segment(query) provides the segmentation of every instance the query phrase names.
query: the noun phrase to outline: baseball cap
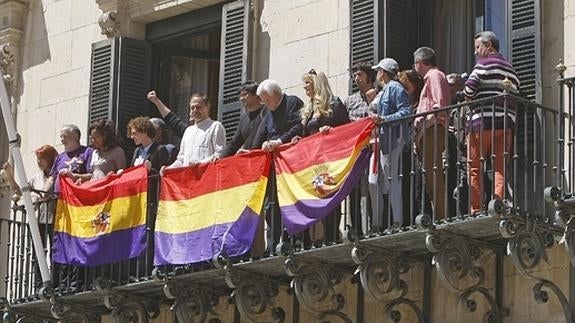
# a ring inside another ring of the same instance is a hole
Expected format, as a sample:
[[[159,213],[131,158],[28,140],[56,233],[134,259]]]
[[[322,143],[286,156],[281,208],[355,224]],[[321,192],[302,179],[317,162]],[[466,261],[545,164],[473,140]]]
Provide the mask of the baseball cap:
[[[398,63],[393,59],[391,58],[384,58],[376,65],[371,68],[375,70],[380,69],[382,69],[388,72],[392,73],[396,73],[399,69]]]

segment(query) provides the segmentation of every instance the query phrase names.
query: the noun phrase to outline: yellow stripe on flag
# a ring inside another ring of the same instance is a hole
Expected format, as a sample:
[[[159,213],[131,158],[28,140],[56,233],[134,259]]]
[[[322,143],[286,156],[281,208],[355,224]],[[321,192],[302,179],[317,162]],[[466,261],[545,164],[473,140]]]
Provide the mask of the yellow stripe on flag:
[[[106,202],[98,205],[78,207],[70,205],[61,200],[58,203],[55,224],[55,231],[59,232],[63,232],[79,238],[90,238],[120,230],[129,229],[146,223],[147,197],[147,193],[143,192],[136,195],[118,198]],[[109,226],[98,222],[98,216],[106,212],[109,216]]]
[[[210,193],[187,200],[173,201],[160,201],[158,207],[158,214],[156,222],[156,232],[161,232],[171,234],[177,234],[195,231],[207,228],[215,225],[228,223],[236,221],[242,212],[248,207],[252,209],[256,214],[260,214],[266,190],[267,182],[267,176],[262,176],[258,181],[251,183],[223,190]],[[214,213],[217,209],[218,213]]]

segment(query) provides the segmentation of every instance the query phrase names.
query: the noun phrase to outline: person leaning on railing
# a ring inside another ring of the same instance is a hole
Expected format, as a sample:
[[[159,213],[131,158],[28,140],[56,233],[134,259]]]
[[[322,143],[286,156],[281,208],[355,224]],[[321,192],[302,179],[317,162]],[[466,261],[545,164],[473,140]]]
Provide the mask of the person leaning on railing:
[[[405,143],[409,141],[409,127],[406,122],[394,123],[389,123],[412,114],[412,110],[408,100],[408,93],[397,80],[398,64],[393,58],[384,58],[373,68],[377,73],[377,80],[383,87],[383,92],[378,102],[377,113],[369,115],[376,124],[383,124],[379,129],[379,150],[374,152],[380,162],[381,173],[370,175],[369,180],[372,196],[372,201],[382,200],[382,194],[388,194],[392,210],[392,223],[390,229],[399,229],[403,224],[403,218],[402,181],[400,176],[401,168],[401,156]],[[382,210],[375,209],[372,226],[383,226]],[[380,201],[377,205],[384,205]]]
[[[29,185],[32,191],[31,195],[35,207],[42,244],[47,249],[47,242],[52,243],[53,231],[53,221],[56,204],[56,198],[53,193],[53,182],[48,180],[51,178],[50,172],[58,153],[56,149],[50,145],[43,145],[34,151],[36,158],[37,165],[40,171],[35,174],[29,181]],[[15,180],[13,166],[8,160],[3,166],[7,180],[12,190],[19,196],[21,195],[20,187]],[[41,286],[42,281],[39,268],[36,264],[35,273],[35,280],[36,284]],[[49,187],[47,183],[52,183]]]
[[[350,122],[346,108],[338,97],[334,96],[326,76],[323,72],[316,72],[313,68],[309,71],[301,76],[304,83],[304,89],[308,99],[300,111],[302,126],[302,136],[305,137],[319,132],[326,133],[332,128]],[[314,225],[310,230],[311,239],[316,246],[321,246],[322,242],[331,243],[336,242],[340,240],[339,227],[341,217],[340,210],[336,208],[328,217]],[[301,137],[297,136],[292,139],[292,143],[296,143]]]
[[[147,229],[147,248],[145,256],[140,257],[136,260],[132,260],[132,265],[130,269],[130,275],[135,277],[142,276],[147,276],[151,274],[153,262],[154,238],[154,233],[157,208],[157,204],[159,193],[159,178],[158,176],[160,168],[168,164],[170,157],[169,153],[165,146],[154,141],[156,134],[156,129],[151,120],[147,117],[142,116],[129,120],[127,127],[127,133],[134,142],[136,146],[131,162],[131,166],[136,166],[145,165],[148,170],[147,211],[146,221]]]
[[[378,90],[375,81],[376,73],[371,67],[373,65],[366,62],[358,62],[352,68],[352,74],[353,80],[358,88],[358,91],[348,96],[344,103],[347,110],[350,121],[355,121],[360,120],[368,116],[370,111],[375,113],[377,104],[370,104],[375,101]],[[372,218],[371,199],[369,195],[367,179],[368,171],[366,170],[362,175],[359,183],[350,194],[349,203],[350,217],[352,226],[355,232],[358,236],[362,236],[364,232],[363,227],[368,226]],[[366,204],[366,212],[362,214],[361,200],[365,198]]]
[[[494,189],[493,196],[497,199],[503,200],[505,196],[505,163],[504,152],[509,152],[513,141],[513,131],[515,116],[513,108],[509,103],[504,109],[504,98],[500,98],[482,105],[472,105],[470,115],[467,122],[468,162],[470,166],[468,171],[469,177],[471,213],[480,212],[482,202],[481,200],[482,174],[480,174],[481,160],[493,155]],[[487,98],[505,93],[518,94],[519,80],[513,67],[499,52],[499,41],[494,33],[490,31],[483,31],[474,37],[475,54],[478,58],[477,62],[465,85],[464,93],[467,100]]]

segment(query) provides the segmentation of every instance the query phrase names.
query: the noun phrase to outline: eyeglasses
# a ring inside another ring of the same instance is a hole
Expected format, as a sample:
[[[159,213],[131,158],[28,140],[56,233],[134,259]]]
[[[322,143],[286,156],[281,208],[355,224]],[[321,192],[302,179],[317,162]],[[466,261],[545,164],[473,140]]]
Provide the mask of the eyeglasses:
[[[312,75],[316,75],[317,77],[317,74],[315,70],[316,69],[310,69],[308,72],[308,74]]]

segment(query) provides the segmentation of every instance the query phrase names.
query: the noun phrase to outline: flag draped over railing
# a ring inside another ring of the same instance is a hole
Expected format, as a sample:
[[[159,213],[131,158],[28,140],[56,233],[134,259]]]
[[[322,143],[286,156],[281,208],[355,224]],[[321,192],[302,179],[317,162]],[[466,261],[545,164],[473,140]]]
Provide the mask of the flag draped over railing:
[[[231,257],[241,255],[249,251],[253,241],[263,204],[270,167],[270,154],[260,151],[254,151],[247,154],[233,156],[211,163],[190,167],[167,169],[162,179],[155,233],[155,265],[178,264],[186,264],[210,260],[222,254]]]
[[[81,185],[75,185],[69,177],[60,177],[61,191],[57,207],[54,231],[54,261],[58,263],[77,265],[94,266],[136,257],[142,254],[145,249],[147,188],[147,169],[143,166],[126,169],[121,175],[111,175],[99,180],[87,182]]]
[[[365,149],[369,142],[374,124],[369,118],[331,129],[328,133],[318,133],[302,139],[296,144],[286,149],[280,150],[274,159],[277,182],[278,202],[286,231],[291,235],[302,231],[324,218],[337,208],[358,182],[369,163],[370,150]]]

